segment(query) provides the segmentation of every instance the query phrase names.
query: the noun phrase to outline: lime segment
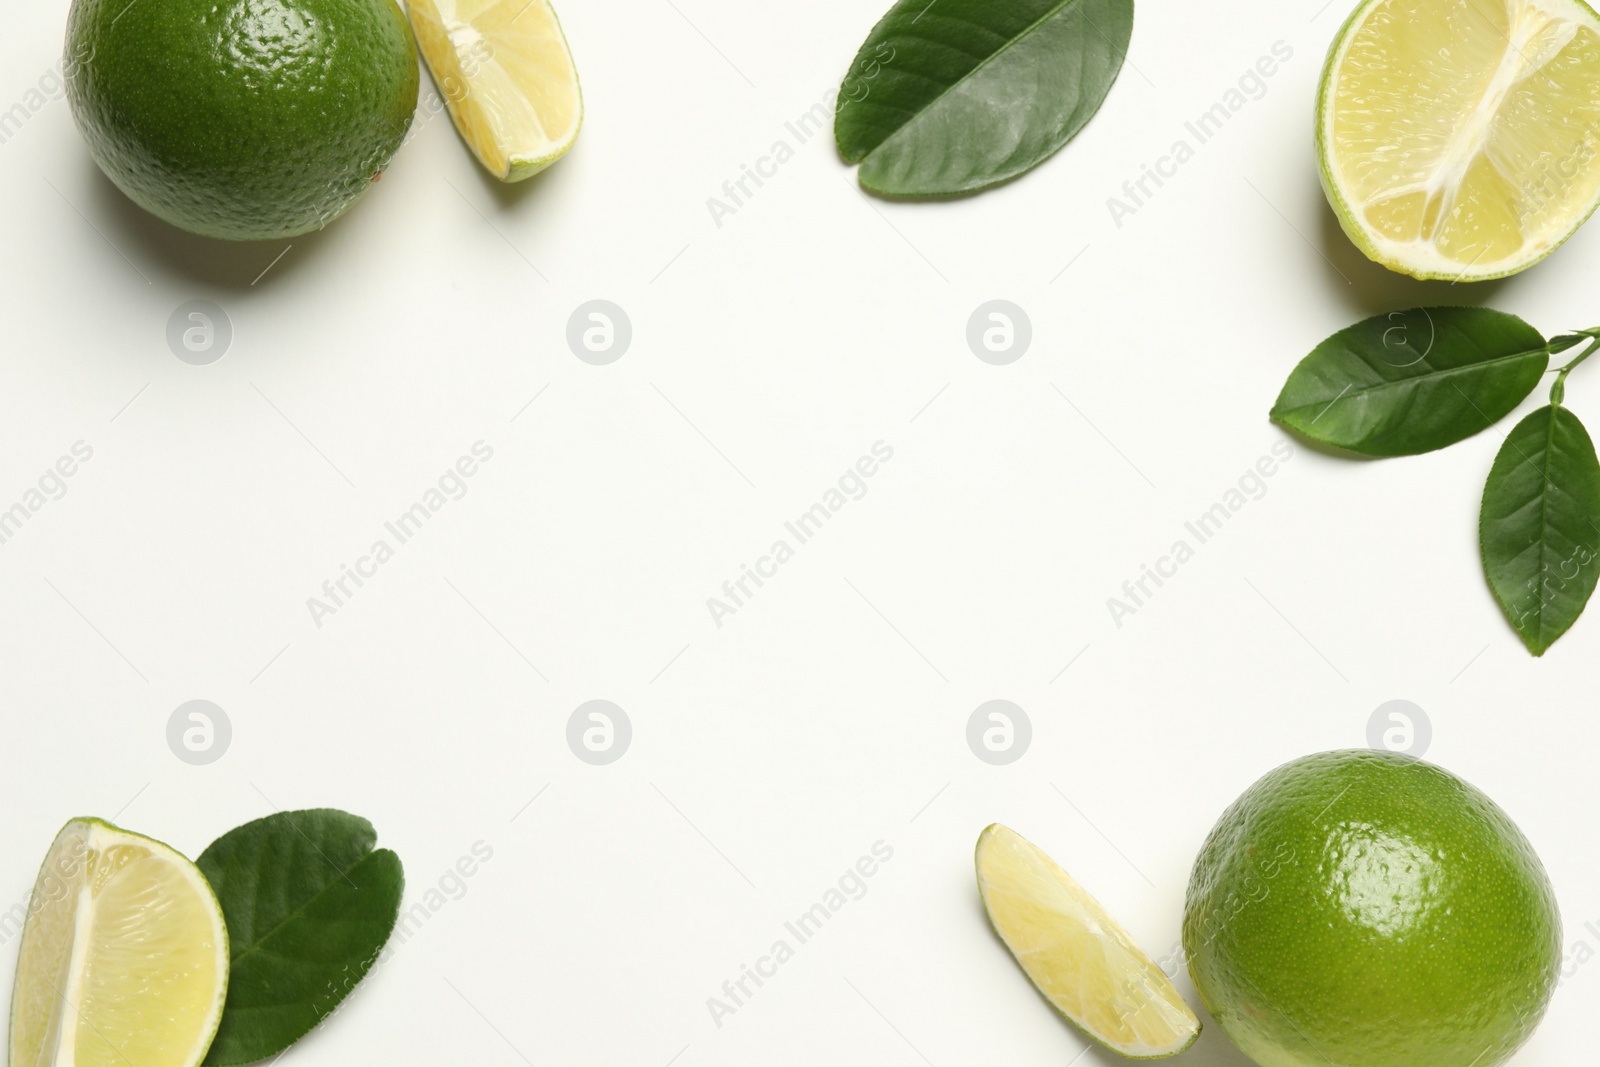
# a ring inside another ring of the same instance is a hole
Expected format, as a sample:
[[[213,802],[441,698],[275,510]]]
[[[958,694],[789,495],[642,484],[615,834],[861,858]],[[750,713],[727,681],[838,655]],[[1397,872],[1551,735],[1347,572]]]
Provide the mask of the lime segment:
[[[227,933],[221,909],[208,883],[192,863],[165,845],[94,819],[69,822],[55,840],[39,874],[22,937],[11,1012],[10,1063],[15,1067],[194,1067],[203,1060],[215,1034],[224,1005],[229,963]]]
[[[575,141],[582,123],[582,99],[575,66],[559,22],[548,0],[412,0],[408,8],[420,49],[449,108],[458,131],[487,170],[502,181],[515,182],[537,174],[566,153]]]
[[[1008,828],[995,823],[984,830],[977,843],[976,862],[980,892],[992,925],[1037,988],[1067,1018],[1095,1040],[1124,1056],[1146,1060],[1174,1055],[1192,1046],[1200,1031],[1200,1023],[1162,971],[1096,901],[1042,851]]]

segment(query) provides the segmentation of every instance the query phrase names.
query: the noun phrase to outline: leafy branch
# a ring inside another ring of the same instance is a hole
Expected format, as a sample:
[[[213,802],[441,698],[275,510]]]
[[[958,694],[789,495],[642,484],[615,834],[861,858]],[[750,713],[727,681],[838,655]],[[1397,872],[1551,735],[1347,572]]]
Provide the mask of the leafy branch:
[[[1319,443],[1372,458],[1414,455],[1441,449],[1479,433],[1512,412],[1536,389],[1554,356],[1584,345],[1581,352],[1556,369],[1548,404],[1524,418],[1508,435],[1490,469],[1480,508],[1479,541],[1487,583],[1512,625],[1534,656],[1541,655],[1578,620],[1600,577],[1600,461],[1580,419],[1563,406],[1567,376],[1600,348],[1600,327],[1548,338],[1517,317],[1484,308],[1441,307],[1374,316],[1337,333],[1316,347],[1291,373],[1271,413],[1273,420]]]

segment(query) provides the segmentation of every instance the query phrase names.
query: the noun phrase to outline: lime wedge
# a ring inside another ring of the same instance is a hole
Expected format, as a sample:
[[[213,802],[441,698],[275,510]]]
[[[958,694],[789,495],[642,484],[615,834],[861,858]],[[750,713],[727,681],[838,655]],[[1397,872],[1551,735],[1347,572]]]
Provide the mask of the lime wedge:
[[[1424,279],[1480,280],[1511,275],[1539,261],[1566,240],[1595,211],[1600,192],[1600,18],[1580,0],[1367,0],[1356,9],[1333,44],[1323,73],[1317,106],[1317,138],[1324,189],[1347,234],[1368,257],[1393,270]]]
[[[198,868],[168,846],[91,818],[68,822],[54,842],[37,879],[21,941],[11,1012],[9,1061],[12,1067],[192,1067],[202,1062],[217,1030],[225,999],[229,961],[227,933],[219,903]]]
[[[458,131],[487,170],[502,181],[516,182],[538,173],[565,154],[576,140],[582,121],[582,99],[575,65],[555,12],[547,0],[410,0],[408,8],[418,45],[447,104]]]
[[[1099,1043],[1124,1056],[1137,1059],[1170,1057],[1190,1047],[1201,1033],[1199,1021],[1164,974],[1107,912],[1045,853],[1005,826],[993,824],[981,833],[975,853],[980,893],[992,926],[1037,988],[1064,1016]]]

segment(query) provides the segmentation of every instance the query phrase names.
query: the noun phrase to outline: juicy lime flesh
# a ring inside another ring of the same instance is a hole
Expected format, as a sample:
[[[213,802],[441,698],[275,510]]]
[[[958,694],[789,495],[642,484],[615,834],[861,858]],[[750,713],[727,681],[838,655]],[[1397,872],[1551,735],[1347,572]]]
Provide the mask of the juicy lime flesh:
[[[1535,852],[1507,815],[1479,790],[1438,767],[1403,756],[1364,751],[1316,754],[1280,767],[1253,785],[1225,812],[1200,851],[1188,888],[1183,939],[1192,977],[1206,1006],[1233,1041],[1262,1067],[1494,1067],[1505,1062],[1537,1026],[1556,982],[1561,950],[1561,925],[1552,890]]]
[[[582,119],[582,100],[576,70],[557,17],[547,0],[415,0],[408,6],[420,48],[449,107],[456,126],[486,169],[503,180],[516,181],[539,172],[566,152],[576,138]]]
[[[74,0],[69,16],[66,50],[69,100],[91,154],[113,182],[138,204],[174,225],[203,235],[233,239],[277,239],[316,229],[339,215],[374,181],[402,143],[416,108],[419,73],[409,26],[393,0],[153,0]]]
[[[1101,906],[1042,851],[1011,830],[997,824],[986,829],[979,839],[976,861],[980,891],[992,925],[1037,988],[1059,1011],[1093,1038],[1127,1057],[1142,1058],[1169,1056],[1188,1048],[1199,1034],[1199,1022],[1163,973]]]
[[[203,1059],[220,1020],[228,969],[226,932],[219,906],[197,868],[165,846],[92,820],[77,820],[62,830],[41,870],[22,937],[11,1016],[10,1067],[191,1067]]]
[[[1355,13],[1331,54],[1323,91],[1321,120],[1325,175],[1344,223],[1369,256],[1422,277],[1492,277],[1510,273],[1544,257],[1590,215],[1600,193],[1600,19],[1578,0],[1369,0]]]

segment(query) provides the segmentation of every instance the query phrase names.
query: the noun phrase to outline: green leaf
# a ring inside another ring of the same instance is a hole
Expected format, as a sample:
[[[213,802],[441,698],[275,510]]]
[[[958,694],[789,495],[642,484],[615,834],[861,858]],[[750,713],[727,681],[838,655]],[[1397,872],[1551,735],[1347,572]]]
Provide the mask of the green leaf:
[[[868,190],[892,196],[936,196],[974,192],[1017,176],[1049,157],[1079,132],[1100,107],[1120,71],[1132,33],[1134,0],[900,0],[869,34],[841,88],[835,124],[836,140],[844,160],[861,163],[860,182]]]
[[[403,871],[398,857],[389,850],[373,851],[377,835],[368,821],[333,809],[279,813],[241,826],[215,841],[196,861],[221,903],[230,938],[231,972],[224,1011],[218,1034],[204,1063],[209,1067],[254,1063],[285,1050],[329,1015],[369,970],[395,926],[403,889]]]
[[[1548,367],[1550,353],[1542,334],[1515,316],[1484,308],[1440,307],[1374,316],[1333,335],[1315,348],[1291,373],[1270,415],[1273,419],[1316,441],[1369,456],[1413,455],[1443,448],[1478,433],[1511,412],[1533,390]]]
[[[1579,617],[1596,586],[1600,570],[1600,463],[1589,436],[1579,419],[1566,409],[1552,404],[1529,415],[1513,429],[1496,457],[1485,487],[1480,518],[1480,542],[1486,575],[1496,598],[1531,653],[1541,656]]]

